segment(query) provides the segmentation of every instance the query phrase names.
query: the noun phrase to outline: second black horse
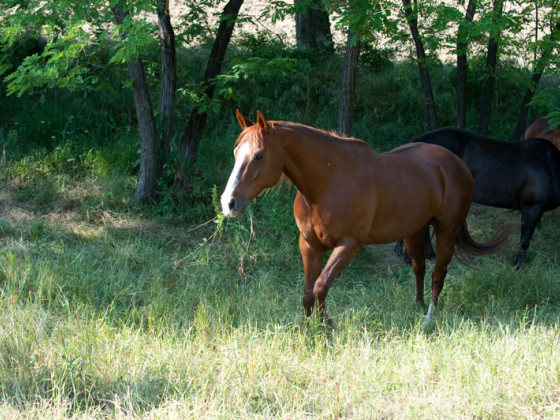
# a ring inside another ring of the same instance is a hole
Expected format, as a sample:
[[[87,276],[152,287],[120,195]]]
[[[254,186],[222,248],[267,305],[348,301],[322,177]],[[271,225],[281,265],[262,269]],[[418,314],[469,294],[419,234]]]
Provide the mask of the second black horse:
[[[544,212],[552,210],[560,205],[560,151],[549,141],[541,139],[531,139],[519,142],[502,141],[479,135],[454,127],[447,127],[428,132],[412,140],[414,141],[435,144],[445,147],[462,159],[471,170],[475,183],[474,202],[484,205],[521,211],[521,225],[520,248],[516,258],[517,267],[523,265],[534,231]]]

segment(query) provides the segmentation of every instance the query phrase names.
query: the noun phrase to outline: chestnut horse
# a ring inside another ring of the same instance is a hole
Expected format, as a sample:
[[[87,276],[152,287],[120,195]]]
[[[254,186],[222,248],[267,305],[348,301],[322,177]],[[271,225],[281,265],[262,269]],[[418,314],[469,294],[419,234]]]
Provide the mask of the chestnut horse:
[[[343,271],[366,244],[388,243],[404,238],[406,248],[412,259],[416,282],[416,302],[423,303],[425,264],[423,249],[423,234],[431,223],[435,231],[437,249],[432,281],[432,292],[426,322],[436,305],[456,246],[467,255],[483,255],[494,251],[506,238],[495,238],[484,245],[476,243],[469,235],[465,222],[471,204],[474,191],[474,182],[468,167],[454,154],[439,146],[420,144],[408,144],[383,154],[376,153],[363,141],[338,137],[325,131],[292,122],[269,121],[258,111],[256,125],[237,111],[237,118],[242,130],[234,150],[235,164],[221,198],[224,216],[238,216],[248,204],[264,189],[275,185],[283,173],[290,179],[297,189],[294,205],[295,220],[300,231],[299,244],[305,275],[303,305],[306,316],[310,316],[316,303],[320,317],[327,320],[325,300],[333,280]],[[322,269],[323,260],[330,248],[333,252]]]
[[[548,140],[554,144],[560,150],[560,125],[552,129],[545,118],[538,118],[529,125],[524,134],[524,139],[537,138],[543,138]]]

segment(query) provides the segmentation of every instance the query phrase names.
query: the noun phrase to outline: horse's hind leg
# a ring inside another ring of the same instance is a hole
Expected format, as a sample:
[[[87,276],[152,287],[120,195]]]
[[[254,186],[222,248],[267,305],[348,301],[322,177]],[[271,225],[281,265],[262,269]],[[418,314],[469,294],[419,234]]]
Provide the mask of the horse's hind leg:
[[[432,246],[431,239],[429,231],[429,228],[426,228],[424,236],[424,254],[425,258],[432,259],[436,256]],[[397,242],[396,241],[394,249],[398,256],[404,256],[404,260],[407,265],[412,265],[412,260],[408,252],[403,249],[403,241],[401,240]]]
[[[416,302],[422,304],[423,304],[424,281],[425,273],[424,239],[424,232],[427,231],[427,227],[404,239],[405,248],[412,260],[412,264],[416,280]]]
[[[451,261],[454,253],[454,249],[460,227],[460,225],[457,229],[445,230],[436,228],[436,256],[434,269],[432,275],[432,282],[431,299],[427,314],[424,322],[428,323],[433,312],[438,302],[439,296],[442,290],[447,272],[447,267]]]
[[[435,253],[432,244],[430,234],[429,227],[428,227],[425,232],[424,237],[424,253],[425,257],[429,259],[433,259],[435,257]]]
[[[520,242],[520,248],[516,260],[516,268],[520,268],[524,264],[529,246],[536,227],[541,219],[544,212],[541,206],[534,206],[530,207],[522,207],[522,220]]]

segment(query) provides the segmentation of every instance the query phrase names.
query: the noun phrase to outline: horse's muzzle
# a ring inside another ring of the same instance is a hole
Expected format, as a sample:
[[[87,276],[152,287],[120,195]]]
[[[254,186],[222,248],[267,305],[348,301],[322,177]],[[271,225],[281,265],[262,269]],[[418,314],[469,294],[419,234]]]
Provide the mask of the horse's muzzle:
[[[247,203],[247,200],[242,198],[237,198],[233,196],[222,195],[221,199],[222,211],[225,216],[230,217],[236,217],[240,215],[243,211]]]

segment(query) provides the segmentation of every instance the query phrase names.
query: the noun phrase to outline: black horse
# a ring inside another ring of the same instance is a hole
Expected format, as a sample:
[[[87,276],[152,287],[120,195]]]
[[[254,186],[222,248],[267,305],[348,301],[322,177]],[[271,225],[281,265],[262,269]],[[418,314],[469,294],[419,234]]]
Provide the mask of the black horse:
[[[474,202],[484,205],[521,211],[521,223],[520,248],[516,260],[517,267],[523,265],[534,231],[544,212],[554,209],[560,205],[560,151],[549,141],[542,139],[531,139],[519,142],[511,142],[496,140],[453,127],[447,127],[428,132],[412,140],[414,141],[435,144],[445,147],[463,160],[471,170],[475,183]]]

